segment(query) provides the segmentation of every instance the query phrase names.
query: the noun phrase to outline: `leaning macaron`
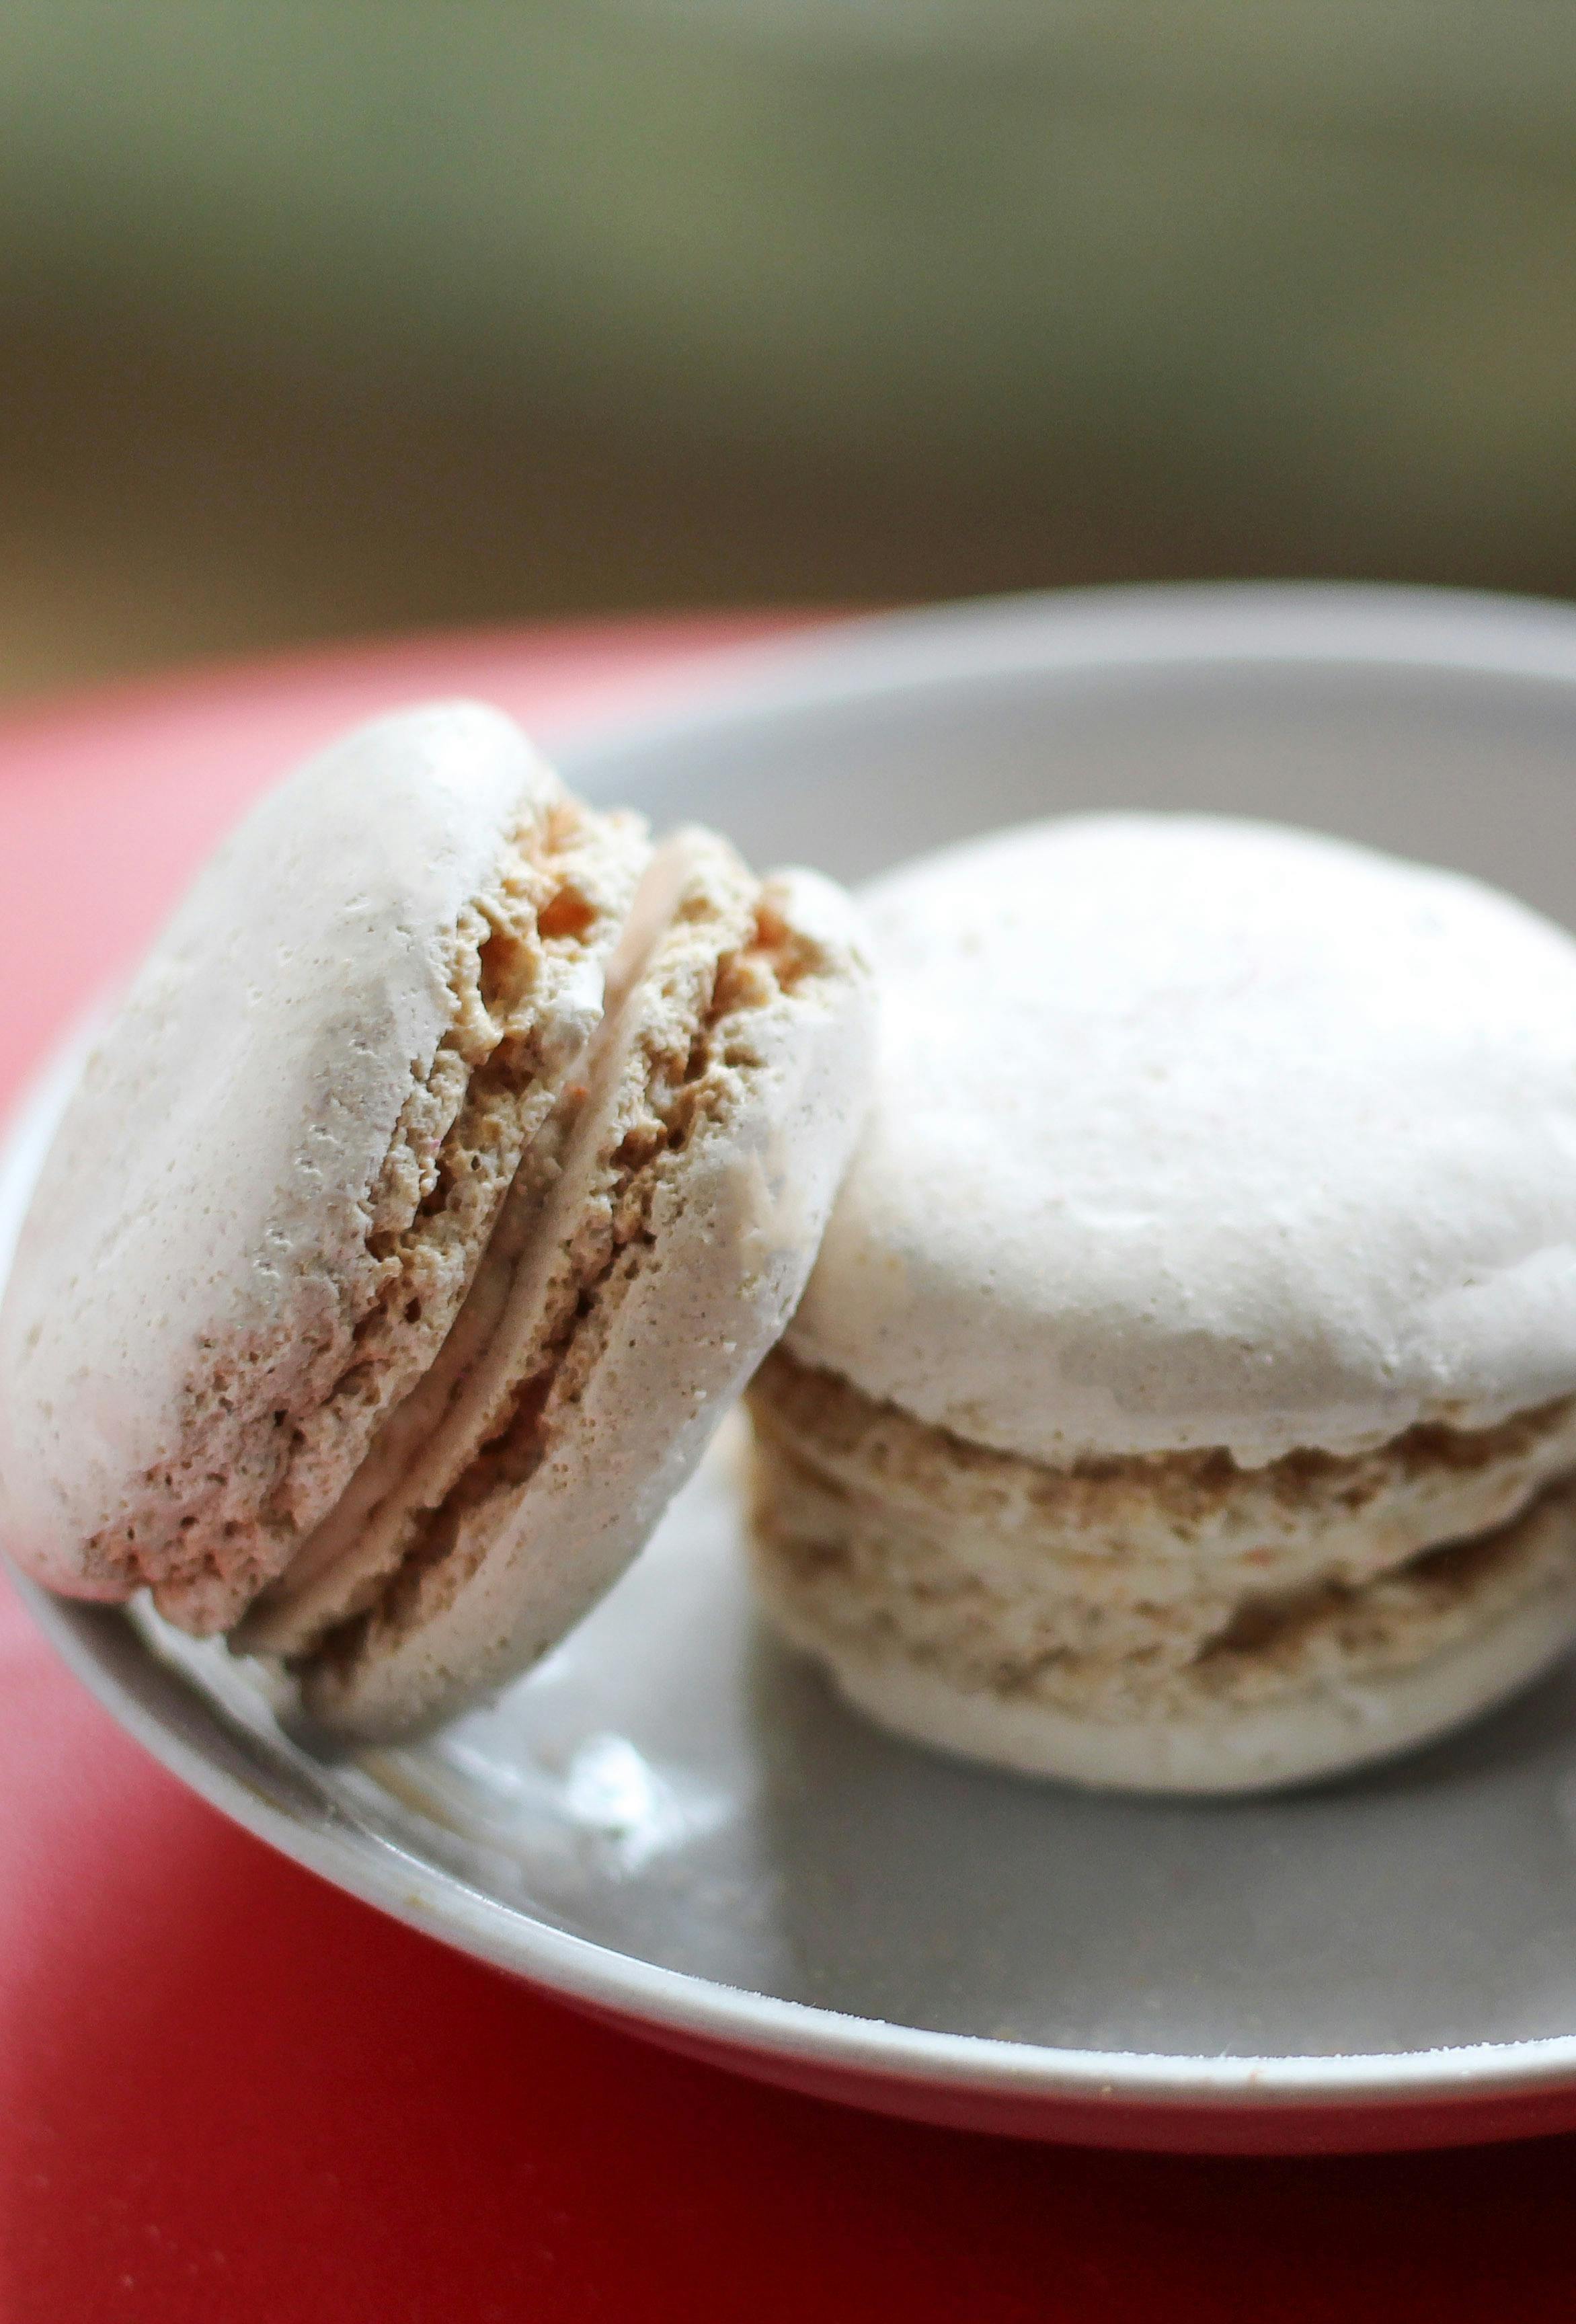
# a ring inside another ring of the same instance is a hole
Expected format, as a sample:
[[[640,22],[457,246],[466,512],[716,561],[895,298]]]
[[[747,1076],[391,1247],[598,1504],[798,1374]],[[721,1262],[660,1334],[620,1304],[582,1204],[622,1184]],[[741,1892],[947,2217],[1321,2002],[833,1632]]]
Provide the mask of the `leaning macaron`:
[[[463,703],[400,714],[350,736],[265,798],[199,877],[100,1038],[46,1158],[0,1309],[0,1467],[7,1550],[55,1590],[117,1600],[147,1586],[168,1619],[286,1659],[318,1715],[349,1732],[388,1737],[438,1720],[511,1678],[567,1627],[632,1556],[797,1297],[852,1141],[868,1077],[871,994],[852,905],[807,872],[757,880],[722,840],[689,832],[653,850],[640,819],[576,801],[502,714]]]
[[[875,1102],[797,1318],[756,1383],[755,1573],[775,1621],[876,1719],[939,1748],[1089,1784],[1213,1792],[1284,1784],[1361,1764],[1441,1732],[1545,1669],[1576,1633],[1576,944],[1531,912],[1475,882],[1297,832],[1203,818],[1115,816],[1034,825],[928,860],[883,882],[869,900],[886,986]]]

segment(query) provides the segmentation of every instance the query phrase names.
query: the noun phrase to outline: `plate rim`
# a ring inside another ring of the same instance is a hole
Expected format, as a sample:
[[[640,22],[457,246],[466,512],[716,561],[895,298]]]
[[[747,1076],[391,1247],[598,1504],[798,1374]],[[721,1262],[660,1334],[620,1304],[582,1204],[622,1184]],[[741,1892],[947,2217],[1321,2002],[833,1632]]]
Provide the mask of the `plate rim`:
[[[121,1609],[56,1599],[8,1566],[13,1586],[57,1652],[122,1727],[192,1791],[286,1856],[421,1932],[639,2030],[691,2038],[719,2051],[935,2090],[1152,2114],[1369,2116],[1544,2096],[1576,2087],[1576,2033],[1406,2052],[1259,2055],[1093,2050],[936,2032],[767,1995],[655,1963],[552,1926],[352,1821],[327,1796],[322,1827],[241,1780],[182,1731],[171,1698],[255,1753],[257,1738],[137,1637]],[[1234,662],[1448,669],[1576,686],[1576,609],[1546,600],[1422,587],[1332,582],[1156,584],[1026,594],[845,620],[781,642],[727,647],[696,668],[697,693],[678,705],[575,724],[552,736],[556,754],[573,774],[609,772],[644,753],[794,712],[1060,670],[1133,670]],[[13,1110],[0,1161],[1,1207],[41,1156],[39,1129],[83,1046],[80,1031],[58,1048]],[[115,1639],[155,1675],[151,1701],[132,1690],[115,1668]]]
[[[899,693],[921,694],[1052,671],[1209,667],[1230,662],[1448,670],[1569,685],[1576,682],[1576,606],[1556,599],[1424,585],[1311,580],[1140,583],[1020,592],[832,618],[784,638],[721,646],[694,666],[695,692],[676,702],[544,722],[539,732],[566,769],[594,770],[690,738],[709,739],[738,721],[850,705]]]

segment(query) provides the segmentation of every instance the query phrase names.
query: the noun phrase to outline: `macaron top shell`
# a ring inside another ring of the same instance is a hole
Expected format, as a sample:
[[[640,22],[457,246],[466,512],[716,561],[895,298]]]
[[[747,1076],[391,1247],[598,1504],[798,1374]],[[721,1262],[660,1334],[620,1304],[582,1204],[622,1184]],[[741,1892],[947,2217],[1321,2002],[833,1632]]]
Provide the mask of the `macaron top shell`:
[[[603,964],[649,850],[637,824],[581,810],[506,717],[478,706],[451,703],[381,720],[309,764],[259,805],[201,874],[134,982],[61,1123],[19,1244],[0,1322],[1,1447],[12,1545],[40,1578],[76,1591],[121,1597],[143,1581],[163,1582],[194,1627],[223,1627],[345,1486],[382,1413],[429,1361],[457,1305],[526,1139],[601,1015]]]
[[[1576,945],[1550,923],[1479,883],[1293,830],[1199,817],[1117,816],[1034,825],[925,860],[869,892],[870,917],[886,984],[875,1103],[788,1342],[801,1360],[968,1440],[1051,1462],[1219,1446],[1256,1466],[1303,1447],[1357,1452],[1428,1420],[1477,1428],[1576,1392]]]

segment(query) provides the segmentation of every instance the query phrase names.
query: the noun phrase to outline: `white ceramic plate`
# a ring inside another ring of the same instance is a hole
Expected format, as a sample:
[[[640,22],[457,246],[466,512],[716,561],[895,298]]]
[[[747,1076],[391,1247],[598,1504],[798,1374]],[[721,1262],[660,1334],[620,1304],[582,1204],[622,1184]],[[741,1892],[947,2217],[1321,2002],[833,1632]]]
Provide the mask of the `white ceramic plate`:
[[[741,1580],[728,1434],[642,1561],[575,1637],[496,1708],[410,1751],[337,1758],[310,1742],[252,1666],[175,1637],[144,1614],[32,1601],[67,1657],[127,1727],[207,1798],[324,1876],[448,1941],[660,2040],[767,2079],[934,2120],[1115,2144],[1263,2151],[1434,2143],[1576,2124],[1576,1672],[1568,1670],[1469,1733],[1376,1774],[1276,1800],[1202,1805],[1103,1800],[947,1764],[868,1729],[753,1628]],[[1576,924],[1576,616],[1555,608],[1435,595],[1315,587],[1140,591],[1028,600],[881,621],[741,660],[699,709],[564,745],[569,773],[593,794],[726,826],[758,862],[806,858],[852,878],[944,839],[1035,813],[1111,804],[1215,808],[1289,818],[1479,872]],[[14,1217],[35,1159],[47,1093],[14,1145],[5,1204]]]

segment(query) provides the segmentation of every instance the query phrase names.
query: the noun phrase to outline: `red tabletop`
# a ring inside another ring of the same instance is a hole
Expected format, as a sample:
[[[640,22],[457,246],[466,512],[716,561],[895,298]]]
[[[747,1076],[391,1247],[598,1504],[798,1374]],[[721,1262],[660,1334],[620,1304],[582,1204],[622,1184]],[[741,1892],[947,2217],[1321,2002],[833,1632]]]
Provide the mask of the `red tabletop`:
[[[144,1757],[64,1672],[0,1586],[0,2324],[724,2324],[894,2317],[909,2324],[1111,2324],[1244,2319],[1532,2324],[1576,2315],[1576,2139],[1428,2156],[1285,2163],[1134,2157],[1029,2146],[889,2122],[756,2087],[605,2030],[338,1895],[231,1827]],[[475,691],[552,725],[701,681],[710,650],[769,626],[742,621],[505,633],[354,652],[128,690],[0,724],[0,1099],[7,1098],[52,1033],[150,931],[191,866],[260,779],[359,715],[438,692]]]

